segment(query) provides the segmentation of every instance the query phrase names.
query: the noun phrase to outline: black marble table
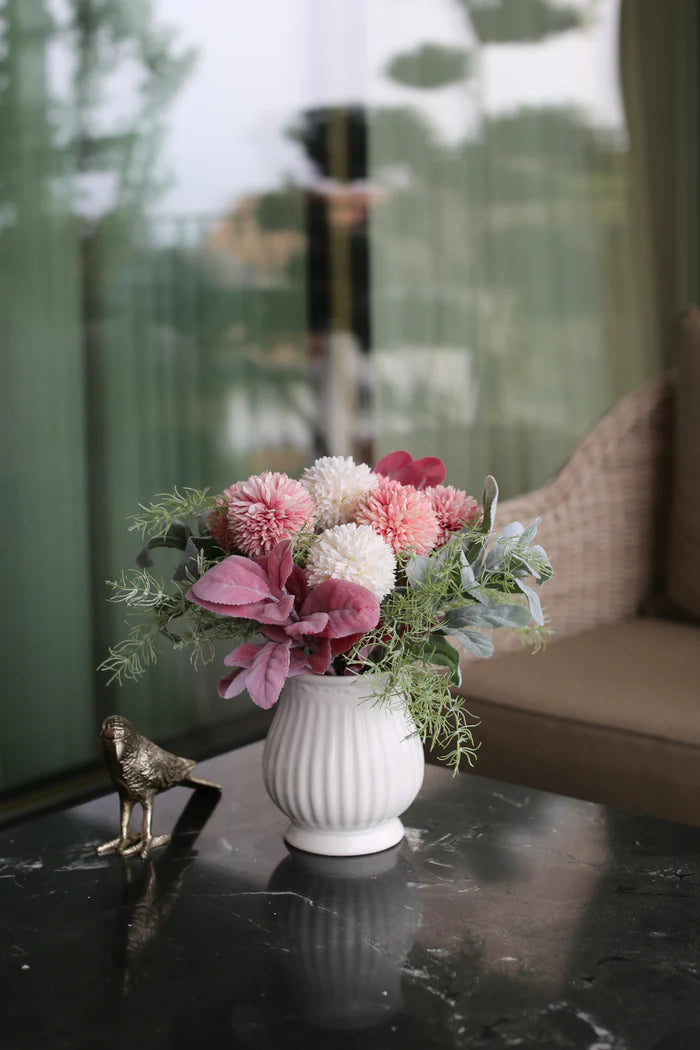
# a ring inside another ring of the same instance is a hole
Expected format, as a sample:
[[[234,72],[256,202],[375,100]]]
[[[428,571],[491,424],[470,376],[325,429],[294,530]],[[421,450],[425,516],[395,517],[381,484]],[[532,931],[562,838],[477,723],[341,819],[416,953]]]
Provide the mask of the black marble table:
[[[154,830],[178,832],[149,862],[95,855],[96,844],[114,835],[118,818],[115,794],[25,823],[0,833],[0,901],[2,916],[1,1050],[137,1050],[141,1048],[384,1048],[519,1047],[541,1050],[698,1050],[700,1046],[700,830],[617,812],[600,806],[429,767],[421,795],[405,816],[407,839],[393,851],[361,859],[324,859],[287,851],[281,837],[286,822],[262,788],[260,743],[200,764],[201,774],[225,784],[222,798],[178,788],[157,799]]]

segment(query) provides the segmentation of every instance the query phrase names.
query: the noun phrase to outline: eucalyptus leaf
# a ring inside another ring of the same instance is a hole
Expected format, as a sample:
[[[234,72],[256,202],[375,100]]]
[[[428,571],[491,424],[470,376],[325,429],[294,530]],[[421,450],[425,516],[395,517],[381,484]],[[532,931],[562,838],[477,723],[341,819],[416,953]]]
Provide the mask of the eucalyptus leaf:
[[[413,554],[408,562],[406,566],[406,574],[407,580],[411,589],[415,590],[421,587],[425,582],[429,571],[430,561],[428,557],[421,555]]]
[[[530,620],[530,614],[528,609],[521,605],[502,603],[487,601],[449,610],[445,617],[445,626],[460,628],[467,626],[474,626],[494,628],[503,627],[517,627],[526,626]]]
[[[414,649],[416,656],[427,663],[447,668],[451,682],[458,687],[461,683],[461,674],[458,651],[449,643],[443,634],[433,633],[418,647]]]
[[[493,476],[489,475],[485,479],[482,499],[483,515],[481,526],[481,531],[488,536],[492,532],[498,501],[498,496],[499,492],[497,482]]]
[[[470,653],[480,658],[488,658],[493,654],[494,648],[493,642],[489,635],[477,630],[460,630],[456,628],[446,628],[447,633],[457,641],[460,646]]]
[[[518,578],[515,583],[525,595],[528,601],[531,618],[540,626],[544,626],[544,617],[539,596],[535,590]]]

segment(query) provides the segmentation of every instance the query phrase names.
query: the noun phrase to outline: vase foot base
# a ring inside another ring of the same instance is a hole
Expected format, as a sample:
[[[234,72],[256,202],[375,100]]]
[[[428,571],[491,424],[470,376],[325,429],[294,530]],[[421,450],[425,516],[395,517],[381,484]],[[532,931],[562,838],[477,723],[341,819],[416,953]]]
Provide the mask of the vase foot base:
[[[361,856],[380,852],[389,849],[401,841],[404,836],[404,826],[398,818],[393,818],[378,825],[365,829],[353,831],[341,830],[326,830],[290,823],[284,834],[285,841],[292,847],[313,854],[325,856]]]

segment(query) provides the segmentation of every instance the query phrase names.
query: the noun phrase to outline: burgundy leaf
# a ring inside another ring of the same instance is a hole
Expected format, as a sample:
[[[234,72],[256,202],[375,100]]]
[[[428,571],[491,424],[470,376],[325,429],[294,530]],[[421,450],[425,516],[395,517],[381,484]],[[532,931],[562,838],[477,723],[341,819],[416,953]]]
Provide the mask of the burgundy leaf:
[[[314,640],[319,647],[310,653],[308,659],[308,665],[312,673],[317,674],[324,674],[330,665],[332,656],[330,639],[320,639],[317,643],[315,639]]]
[[[247,672],[246,687],[253,702],[262,708],[268,709],[276,703],[288,674],[290,663],[290,643],[285,644],[269,641],[262,646],[258,655]]]
[[[311,589],[301,611],[302,619],[307,619],[312,613],[323,612],[328,613],[328,624],[318,635],[322,638],[341,638],[358,632],[362,633],[376,626],[379,620],[380,611],[379,602],[372,592],[358,584],[342,580],[331,579],[325,581]]]
[[[332,639],[331,644],[332,656],[334,657],[350,650],[362,637],[365,632],[360,632],[348,635],[344,637]]]
[[[389,477],[394,477],[396,472],[412,462],[412,456],[406,451],[397,450],[389,453],[380,459],[374,468],[374,472]]]
[[[309,590],[307,580],[304,572],[299,566],[294,566],[286,582],[286,587],[287,591],[295,596],[295,604],[299,609],[307,597]]]
[[[374,472],[388,477],[407,485],[411,485],[419,489],[440,484],[444,481],[446,473],[445,465],[438,457],[424,457],[415,461],[408,452],[402,450],[392,452],[383,457],[375,467]]]
[[[426,457],[414,461],[398,472],[395,478],[402,483],[412,485],[419,489],[439,485],[444,481],[446,474],[446,469],[443,462],[438,457]]]

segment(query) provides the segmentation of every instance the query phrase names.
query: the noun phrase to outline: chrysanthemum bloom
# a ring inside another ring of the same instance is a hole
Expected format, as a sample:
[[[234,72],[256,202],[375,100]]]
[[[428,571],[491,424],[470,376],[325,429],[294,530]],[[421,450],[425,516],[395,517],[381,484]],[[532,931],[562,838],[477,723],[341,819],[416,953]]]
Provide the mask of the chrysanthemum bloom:
[[[393,590],[395,583],[396,559],[390,546],[370,526],[347,523],[325,530],[314,542],[310,549],[305,568],[309,585],[314,586],[328,579],[337,579],[359,584],[373,593],[378,601]]]
[[[228,507],[235,485],[225,489],[222,494],[217,497],[215,506],[209,515],[207,523],[209,530],[221,549],[225,551],[231,551],[235,545],[234,537],[231,533],[228,518]]]
[[[320,458],[311,467],[306,469],[301,478],[301,482],[310,494],[314,506],[316,522],[321,528],[329,528],[352,521],[359,501],[377,484],[379,477],[365,464],[355,464],[352,457],[333,456]]]
[[[251,556],[260,556],[267,553],[281,540],[288,538],[306,526],[313,526],[313,505],[307,490],[297,481],[289,478],[285,473],[263,472],[233,486],[228,492],[228,529],[235,546],[244,553]]]
[[[450,486],[438,485],[424,489],[424,493],[430,501],[438,519],[440,530],[437,540],[437,546],[443,546],[447,541],[452,533],[458,531],[463,527],[479,518],[481,512],[477,501],[465,492]]]
[[[430,501],[423,492],[394,480],[382,477],[374,488],[360,502],[355,517],[356,523],[368,525],[389,544],[394,552],[411,549],[420,554],[427,554],[435,547],[440,529],[437,517]]]

